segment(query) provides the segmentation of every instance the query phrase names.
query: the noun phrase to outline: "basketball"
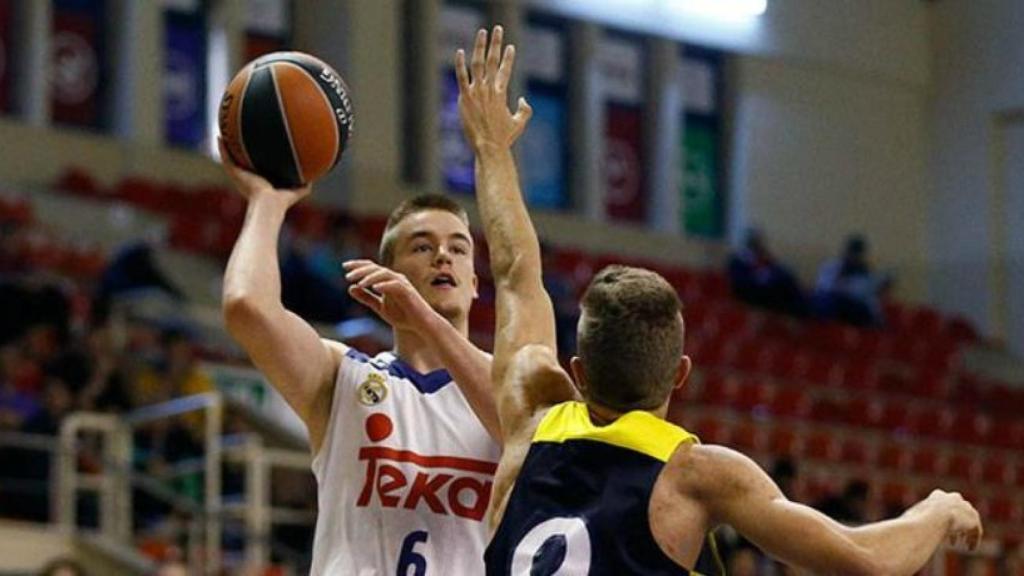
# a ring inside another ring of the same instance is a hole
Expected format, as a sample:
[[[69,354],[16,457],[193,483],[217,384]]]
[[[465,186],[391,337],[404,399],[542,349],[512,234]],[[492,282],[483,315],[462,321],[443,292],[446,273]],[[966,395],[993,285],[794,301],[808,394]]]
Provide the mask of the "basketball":
[[[318,58],[299,52],[275,52],[252,61],[236,75],[224,92],[219,111],[219,128],[228,152],[237,164],[264,177],[277,188],[297,188],[316,180],[328,173],[339,161],[353,129],[353,116],[348,87],[336,71]]]

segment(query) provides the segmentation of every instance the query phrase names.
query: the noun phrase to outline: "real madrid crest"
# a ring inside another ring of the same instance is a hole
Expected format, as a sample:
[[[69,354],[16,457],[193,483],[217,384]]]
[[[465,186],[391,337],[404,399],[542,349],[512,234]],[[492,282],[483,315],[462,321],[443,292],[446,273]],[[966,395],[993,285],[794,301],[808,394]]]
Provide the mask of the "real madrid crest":
[[[372,371],[358,388],[357,393],[359,401],[366,406],[373,406],[381,403],[387,397],[388,389],[385,378],[381,375]]]

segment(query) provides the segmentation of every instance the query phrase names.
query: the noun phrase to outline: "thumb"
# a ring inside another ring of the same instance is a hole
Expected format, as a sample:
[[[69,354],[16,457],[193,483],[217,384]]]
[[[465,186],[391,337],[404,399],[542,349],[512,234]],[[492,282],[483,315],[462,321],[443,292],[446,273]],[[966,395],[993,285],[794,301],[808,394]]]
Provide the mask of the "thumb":
[[[531,118],[533,113],[533,109],[524,97],[519,97],[517,111],[513,117],[516,122],[525,125]]]

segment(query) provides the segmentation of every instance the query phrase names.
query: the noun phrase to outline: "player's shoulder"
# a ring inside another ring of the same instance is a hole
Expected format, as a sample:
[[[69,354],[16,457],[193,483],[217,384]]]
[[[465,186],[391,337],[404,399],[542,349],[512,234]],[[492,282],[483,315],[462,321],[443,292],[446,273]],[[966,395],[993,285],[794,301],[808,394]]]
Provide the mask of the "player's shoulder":
[[[684,443],[679,446],[666,464],[663,473],[676,489],[685,494],[700,499],[718,497],[743,490],[757,464],[746,455],[721,445]]]

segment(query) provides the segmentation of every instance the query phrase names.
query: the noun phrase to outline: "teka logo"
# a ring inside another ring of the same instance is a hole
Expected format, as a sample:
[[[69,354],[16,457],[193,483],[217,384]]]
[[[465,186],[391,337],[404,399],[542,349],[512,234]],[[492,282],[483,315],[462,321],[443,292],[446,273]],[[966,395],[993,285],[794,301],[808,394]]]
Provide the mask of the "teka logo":
[[[436,514],[453,515],[481,522],[488,507],[493,483],[491,479],[497,467],[495,463],[453,456],[424,456],[411,451],[378,446],[368,446],[360,449],[359,459],[367,462],[365,481],[356,506],[367,507],[375,498],[382,507],[415,510],[424,505]],[[382,442],[392,434],[394,427],[392,420],[385,414],[376,413],[368,416],[365,424],[367,436],[374,443]],[[413,464],[418,470],[414,472],[405,472],[397,463]]]

